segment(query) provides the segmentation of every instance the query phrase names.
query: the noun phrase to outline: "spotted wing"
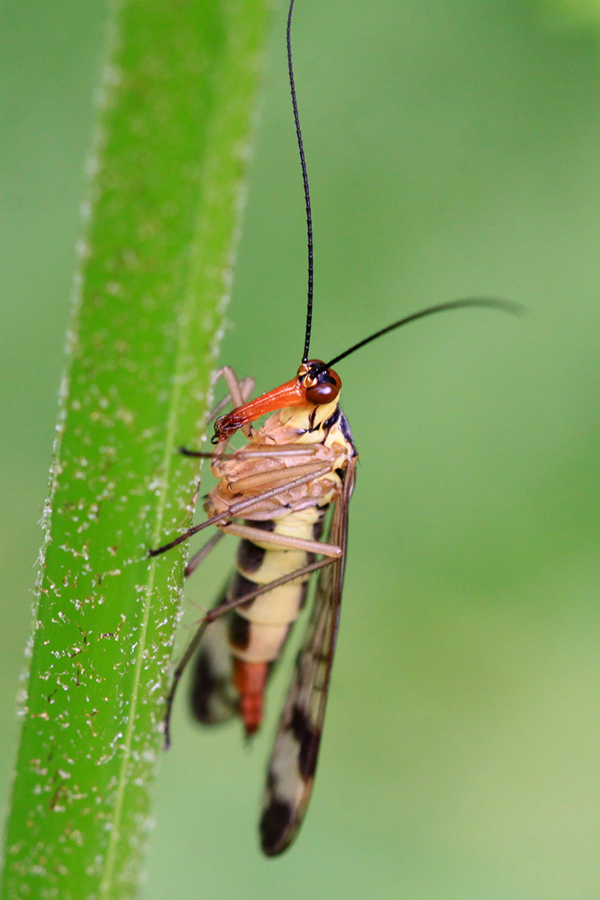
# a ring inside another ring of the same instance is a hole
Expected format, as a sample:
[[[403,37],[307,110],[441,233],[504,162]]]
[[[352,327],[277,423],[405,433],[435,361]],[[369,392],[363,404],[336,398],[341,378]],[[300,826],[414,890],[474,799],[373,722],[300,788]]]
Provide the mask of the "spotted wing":
[[[233,684],[231,654],[228,638],[227,620],[225,616],[211,622],[205,629],[196,657],[191,685],[190,702],[192,713],[199,722],[206,725],[218,724],[238,714],[239,695]]]
[[[268,770],[260,828],[262,848],[267,856],[277,855],[287,848],[299,830],[310,798],[316,769],[338,626],[345,564],[349,500],[354,486],[356,458],[349,463],[342,494],[336,503],[328,541],[342,547],[342,554],[340,558],[322,570],[317,587],[314,604],[305,639],[297,659],[294,677],[290,687],[276,735]]]

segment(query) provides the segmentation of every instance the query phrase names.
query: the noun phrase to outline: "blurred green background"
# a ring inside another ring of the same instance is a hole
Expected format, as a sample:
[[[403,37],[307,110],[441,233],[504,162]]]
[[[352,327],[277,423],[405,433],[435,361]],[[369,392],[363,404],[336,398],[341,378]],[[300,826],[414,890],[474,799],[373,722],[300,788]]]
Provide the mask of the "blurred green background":
[[[434,302],[477,294],[521,300],[530,312],[523,321],[476,309],[431,319],[388,337],[340,365],[346,409],[361,456],[352,516],[344,611],[315,796],[299,841],[281,860],[265,860],[258,854],[255,830],[265,762],[289,665],[278,672],[265,732],[246,750],[236,726],[209,735],[189,725],[181,697],[174,724],[174,746],[162,763],[144,899],[310,897],[482,900],[596,899],[600,892],[600,454],[600,70],[595,6],[510,0],[401,0],[385,3],[298,0],[294,36],[298,88],[314,205],[317,301],[312,353],[328,358],[395,318]],[[4,3],[1,176],[2,326],[0,330],[2,477],[1,559],[0,772],[6,782],[15,749],[14,700],[26,642],[56,409],[71,280],[106,10],[103,2],[12,0]],[[261,391],[292,377],[302,352],[305,282],[303,202],[285,70],[283,4],[277,3],[247,212],[222,359],[256,378]],[[191,623],[212,594],[188,585],[185,618]],[[228,568],[231,548],[223,548],[206,576],[216,591]]]

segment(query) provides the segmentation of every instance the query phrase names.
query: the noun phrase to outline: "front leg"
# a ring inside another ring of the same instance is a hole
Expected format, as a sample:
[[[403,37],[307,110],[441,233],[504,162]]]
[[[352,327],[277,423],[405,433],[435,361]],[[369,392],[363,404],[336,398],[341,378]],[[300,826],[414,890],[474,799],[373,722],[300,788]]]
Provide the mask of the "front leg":
[[[226,397],[211,411],[208,422],[213,421],[222,410],[231,401],[234,408],[244,405],[248,400],[254,388],[255,380],[249,377],[243,379],[239,382],[233,369],[228,366],[223,366],[215,373],[215,384],[222,376],[226,382],[229,392]],[[251,425],[242,427],[242,431],[248,439],[252,433]]]
[[[214,381],[217,382],[220,377],[224,377],[230,392],[217,404],[210,411],[207,420],[207,424],[213,421],[226,406],[231,402],[236,406],[243,405],[249,398],[254,388],[255,380],[249,376],[239,381],[234,371],[226,365],[216,372]],[[192,450],[185,447],[179,447],[178,452],[185,456],[206,459],[213,459],[216,451],[205,452]],[[195,508],[202,482],[198,480],[196,489],[190,503],[192,510]],[[226,446],[225,442],[218,455],[222,456]],[[247,437],[251,431],[251,425],[247,430]]]
[[[228,366],[223,366],[215,374],[214,381],[215,385],[219,378],[223,377],[227,384],[229,392],[220,402],[213,407],[208,416],[208,423],[213,422],[222,411],[231,402],[234,408],[243,405],[248,401],[255,386],[255,379],[250,377],[246,377],[238,381],[237,377],[233,369]]]
[[[207,417],[207,424],[213,422],[223,410],[232,402],[234,408],[247,402],[255,386],[255,380],[249,376],[238,381],[237,377],[231,367],[226,366],[219,369],[215,374],[214,384],[223,376],[227,384],[229,391],[222,400],[212,407]],[[181,446],[178,451],[183,455],[199,458],[212,458],[216,452],[197,451]],[[251,427],[243,432],[250,437]]]

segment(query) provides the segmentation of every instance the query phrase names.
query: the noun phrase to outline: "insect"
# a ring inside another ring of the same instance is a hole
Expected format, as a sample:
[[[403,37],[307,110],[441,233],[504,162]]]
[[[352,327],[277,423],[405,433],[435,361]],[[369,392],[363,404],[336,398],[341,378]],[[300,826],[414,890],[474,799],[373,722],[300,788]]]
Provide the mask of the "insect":
[[[260,827],[262,849],[269,857],[280,853],[291,844],[304,818],[314,782],[336,641],[345,566],[349,504],[354,486],[358,456],[348,422],[339,405],[341,381],[333,366],[369,343],[410,322],[446,310],[477,306],[516,311],[514,305],[497,299],[473,298],[435,305],[393,322],[326,362],[309,358],[313,296],[313,253],[311,203],[292,64],[291,27],[294,2],[290,2],[287,21],[287,52],[292,103],[305,193],[308,243],[308,295],[306,329],[301,363],[295,378],[250,402],[252,381],[239,382],[230,367],[222,370],[234,409],[215,420],[212,453],[183,450],[189,456],[209,457],[218,485],[208,493],[204,506],[209,518],[149,554],[153,556],[167,551],[207,527],[216,525],[217,533],[188,563],[185,574],[189,576],[224,533],[240,538],[235,574],[212,610],[204,618],[177,667],[167,705],[165,736],[169,745],[169,722],[175,691],[186,665],[196,653],[192,692],[192,712],[201,723],[213,724],[238,715],[248,736],[254,734],[262,722],[265,687],[304,602],[312,573],[319,570],[312,610],[276,735],[268,769]],[[230,452],[228,442],[240,429],[248,440],[244,447]],[[251,424],[266,414],[271,416],[256,430]]]

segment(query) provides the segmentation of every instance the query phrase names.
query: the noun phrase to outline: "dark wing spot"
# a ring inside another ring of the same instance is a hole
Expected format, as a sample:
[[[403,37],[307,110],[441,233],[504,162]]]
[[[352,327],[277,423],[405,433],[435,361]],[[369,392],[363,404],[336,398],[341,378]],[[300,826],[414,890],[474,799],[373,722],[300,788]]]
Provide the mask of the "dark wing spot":
[[[289,726],[288,726],[297,741],[301,744],[305,738],[306,734],[310,731],[310,723],[304,711],[297,705],[294,705],[293,711]]]
[[[212,668],[209,654],[201,650],[197,658],[190,697],[190,703],[193,715],[199,721],[206,724],[211,722],[210,705],[210,698],[221,689],[223,680]]]
[[[263,562],[266,551],[249,540],[243,539],[238,546],[237,555],[237,565],[242,572],[249,574],[253,574],[259,570]]]
[[[261,845],[264,853],[269,856],[275,855],[285,848],[286,844],[281,848],[281,842],[291,823],[293,811],[290,803],[273,798],[262,814],[260,825]]]
[[[228,616],[228,633],[230,645],[236,649],[244,650],[249,646],[251,633],[251,624],[249,620],[234,611]]]
[[[289,727],[299,745],[298,766],[301,775],[304,781],[308,781],[315,773],[319,745],[321,735],[320,730],[314,729],[305,713],[299,706],[295,706],[293,712]]]
[[[316,771],[321,735],[321,730],[315,729],[308,734],[300,749],[298,764],[302,778],[307,782],[314,777]]]

